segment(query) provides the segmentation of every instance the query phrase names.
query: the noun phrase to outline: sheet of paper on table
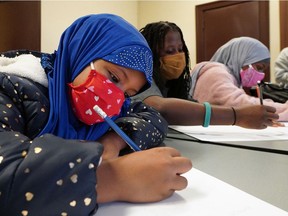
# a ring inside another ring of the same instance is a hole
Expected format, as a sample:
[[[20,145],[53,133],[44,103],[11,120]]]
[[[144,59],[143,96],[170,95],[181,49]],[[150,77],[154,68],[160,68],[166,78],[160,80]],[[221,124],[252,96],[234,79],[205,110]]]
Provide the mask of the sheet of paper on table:
[[[182,139],[213,144],[233,146],[236,147],[265,151],[284,154],[288,154],[288,123],[285,123],[285,127],[269,127],[265,129],[258,130],[254,129],[248,129],[236,126],[210,126],[206,128],[199,126],[169,126],[170,129],[168,134],[168,138]]]
[[[286,127],[268,127],[265,129],[258,130],[256,129],[248,129],[236,126],[210,126],[206,128],[199,126],[181,126],[173,125],[169,127],[180,132],[204,141],[222,142],[225,141],[255,141],[284,140],[288,140],[288,123],[284,123]]]
[[[192,170],[185,174],[188,180],[188,187],[181,191],[177,192],[169,198],[160,202],[144,204],[136,204],[117,202],[100,205],[98,211],[94,216],[174,216],[178,215],[185,216],[253,216],[288,216],[288,212],[285,211],[244,192],[228,184],[198,170],[192,167]]]

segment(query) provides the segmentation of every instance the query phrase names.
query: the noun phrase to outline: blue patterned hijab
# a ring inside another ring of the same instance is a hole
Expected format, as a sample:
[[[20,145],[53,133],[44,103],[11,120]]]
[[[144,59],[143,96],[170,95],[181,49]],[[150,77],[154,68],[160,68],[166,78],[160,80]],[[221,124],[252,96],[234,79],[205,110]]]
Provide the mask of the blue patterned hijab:
[[[72,110],[70,103],[70,97],[67,84],[73,81],[76,76],[87,66],[93,61],[97,59],[103,59],[118,65],[139,71],[145,73],[148,83],[151,83],[152,77],[152,53],[145,39],[138,31],[138,30],[122,18],[118,16],[110,14],[87,15],[78,19],[69,27],[64,32],[61,37],[58,49],[55,56],[54,69],[48,72],[50,108],[50,112],[48,121],[45,127],[39,135],[47,133],[52,133],[63,138],[74,139],[96,140],[100,137],[107,131],[109,127],[105,122],[91,126],[85,125],[77,119]],[[122,108],[122,114],[130,102],[127,100]],[[112,118],[115,120],[118,116]]]

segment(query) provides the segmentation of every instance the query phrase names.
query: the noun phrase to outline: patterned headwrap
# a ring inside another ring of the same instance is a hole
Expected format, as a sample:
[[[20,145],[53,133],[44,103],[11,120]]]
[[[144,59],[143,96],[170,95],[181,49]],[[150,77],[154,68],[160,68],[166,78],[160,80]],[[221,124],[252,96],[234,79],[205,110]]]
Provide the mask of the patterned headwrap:
[[[230,40],[218,49],[209,61],[214,61],[222,63],[226,65],[229,69],[231,74],[235,77],[237,81],[239,86],[241,85],[240,72],[241,68],[244,66],[262,61],[270,61],[270,53],[267,47],[262,43],[258,40],[250,37],[239,37]]]
[[[118,16],[110,14],[87,15],[78,19],[69,27],[64,32],[61,37],[54,64],[54,68],[48,74],[50,105],[50,113],[48,122],[40,135],[46,133],[51,133],[65,138],[78,139],[95,140],[102,136],[107,131],[109,127],[105,122],[91,126],[85,125],[77,120],[73,113],[70,103],[70,98],[68,94],[68,88],[67,83],[72,82],[77,75],[87,66],[93,61],[97,59],[102,59],[121,66],[140,71],[144,73],[149,84],[152,82],[152,53],[144,37],[139,33],[137,29],[122,18]],[[128,99],[123,106],[126,107],[130,104]],[[116,116],[115,119],[120,116]]]

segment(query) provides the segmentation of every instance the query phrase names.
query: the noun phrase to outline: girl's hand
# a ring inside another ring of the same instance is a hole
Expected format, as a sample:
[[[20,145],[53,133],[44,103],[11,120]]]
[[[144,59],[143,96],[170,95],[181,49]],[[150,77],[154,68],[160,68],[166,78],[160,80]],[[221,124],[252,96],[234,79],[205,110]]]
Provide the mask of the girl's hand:
[[[190,159],[182,157],[179,152],[175,149],[167,147],[158,147],[147,150],[136,152],[120,157],[104,161],[100,165],[97,170],[97,184],[96,188],[97,192],[97,202],[101,203],[114,201],[137,202],[153,202],[162,200],[172,195],[177,190],[181,190],[187,187],[187,179],[180,175],[192,169],[192,163]]]

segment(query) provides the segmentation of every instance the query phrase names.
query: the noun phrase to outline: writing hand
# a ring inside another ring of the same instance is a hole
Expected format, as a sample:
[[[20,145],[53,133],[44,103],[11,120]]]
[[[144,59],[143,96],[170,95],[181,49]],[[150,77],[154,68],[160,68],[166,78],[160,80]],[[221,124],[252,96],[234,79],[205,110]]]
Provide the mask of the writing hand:
[[[98,203],[115,201],[138,202],[153,202],[162,200],[172,195],[177,190],[181,190],[187,187],[187,179],[181,175],[192,168],[192,162],[187,158],[181,156],[179,152],[175,149],[167,147],[158,147],[152,149],[136,152],[113,159],[103,161],[97,170],[97,188],[96,186],[98,197],[97,199]]]

